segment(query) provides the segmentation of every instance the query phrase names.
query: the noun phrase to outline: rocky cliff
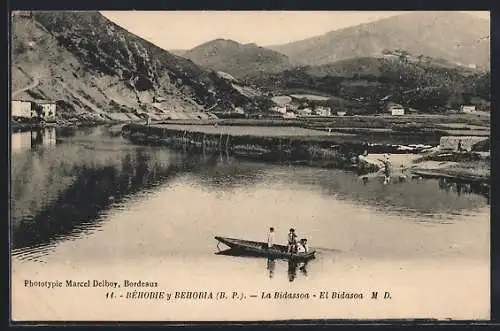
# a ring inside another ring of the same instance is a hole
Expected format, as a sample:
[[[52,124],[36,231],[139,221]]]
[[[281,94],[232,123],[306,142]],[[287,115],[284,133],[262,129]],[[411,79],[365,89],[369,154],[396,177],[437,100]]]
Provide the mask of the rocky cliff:
[[[57,101],[59,106],[58,117],[63,118],[130,120],[139,119],[146,113],[155,118],[207,118],[206,109],[229,109],[254,105],[255,101],[234,88],[230,82],[198,66],[189,60],[170,53],[123,29],[97,12],[25,12],[14,14],[12,18],[12,99],[48,100]]]

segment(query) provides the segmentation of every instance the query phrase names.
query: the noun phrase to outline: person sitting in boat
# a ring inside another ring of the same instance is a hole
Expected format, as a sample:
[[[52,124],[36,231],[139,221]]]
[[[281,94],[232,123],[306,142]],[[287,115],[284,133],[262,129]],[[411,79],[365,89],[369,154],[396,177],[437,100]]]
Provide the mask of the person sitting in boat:
[[[293,228],[291,228],[288,235],[288,249],[289,253],[295,253],[297,249],[297,236],[295,233],[295,229]]]
[[[304,239],[301,239],[297,246],[297,253],[308,253],[309,249],[308,250],[307,239],[303,238]]]
[[[272,248],[274,246],[275,240],[275,235],[274,228],[272,227],[270,227],[267,240],[267,248]]]

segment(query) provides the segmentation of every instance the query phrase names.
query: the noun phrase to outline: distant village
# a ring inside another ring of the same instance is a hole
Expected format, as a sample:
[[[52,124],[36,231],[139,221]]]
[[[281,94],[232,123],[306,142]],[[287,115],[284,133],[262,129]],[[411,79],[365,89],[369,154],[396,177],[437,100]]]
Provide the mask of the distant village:
[[[315,105],[311,106],[301,107],[301,105],[296,103],[290,103],[288,104],[279,106],[275,106],[270,109],[270,111],[276,113],[281,114],[283,118],[290,118],[305,117],[316,116],[320,117],[343,116],[350,115],[345,110],[332,111],[331,107],[319,105]],[[398,104],[393,103],[387,105],[387,112],[394,116],[403,115],[406,113],[404,107]]]
[[[285,96],[281,96],[273,99],[277,105],[270,108],[269,111],[283,118],[311,117],[312,116],[320,117],[343,116],[354,115],[347,111],[340,109],[335,110],[330,107],[316,104],[305,98],[293,98]],[[380,110],[377,114],[384,114],[394,116],[400,116],[418,112],[416,110],[407,108],[400,104],[385,100],[382,99]],[[472,113],[477,111],[475,105],[462,105],[455,111],[462,113]]]
[[[318,117],[349,116],[353,114],[341,109],[336,110],[324,105],[318,104],[317,100],[312,100],[305,97],[277,96],[272,98],[275,105],[271,107],[265,112],[250,113],[244,110],[240,107],[236,107],[234,110],[221,112],[206,110],[207,114],[212,114],[219,118],[235,118],[261,117],[265,113],[266,117],[273,117],[286,119],[290,119],[308,117]],[[57,110],[57,103],[52,101],[42,100],[12,100],[12,119],[21,122],[55,122]],[[393,116],[400,116],[415,113],[415,110],[406,108],[400,104],[384,100],[380,100],[384,103],[379,114],[385,114]],[[475,105],[461,105],[457,112],[464,113],[471,113],[478,112]],[[312,96],[317,98],[319,96]]]

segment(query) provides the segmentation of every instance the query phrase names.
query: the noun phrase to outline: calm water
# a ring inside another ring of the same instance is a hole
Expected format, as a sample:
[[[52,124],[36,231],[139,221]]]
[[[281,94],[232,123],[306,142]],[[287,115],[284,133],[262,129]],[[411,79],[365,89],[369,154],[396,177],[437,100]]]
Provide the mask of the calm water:
[[[164,148],[132,145],[119,135],[119,127],[15,133],[12,137],[12,166],[11,211],[13,267],[20,274],[54,275],[77,270],[84,277],[104,273],[139,279],[151,277],[164,287],[175,286],[194,287],[204,285],[293,287],[332,284],[344,278],[350,287],[357,278],[376,282],[386,278],[391,269],[392,286],[404,288],[413,279],[438,279],[437,284],[453,282],[449,274],[432,274],[439,268],[481,270],[482,281],[487,281],[489,264],[489,207],[487,197],[453,185],[444,185],[436,180],[420,180],[384,186],[378,182],[361,183],[355,174],[341,171],[243,161],[227,155],[187,155]],[[301,270],[282,261],[216,255],[216,235],[264,241],[269,226],[275,226],[278,240],[285,242],[288,228],[295,227],[300,237],[308,237],[310,246],[317,249],[318,257]]]

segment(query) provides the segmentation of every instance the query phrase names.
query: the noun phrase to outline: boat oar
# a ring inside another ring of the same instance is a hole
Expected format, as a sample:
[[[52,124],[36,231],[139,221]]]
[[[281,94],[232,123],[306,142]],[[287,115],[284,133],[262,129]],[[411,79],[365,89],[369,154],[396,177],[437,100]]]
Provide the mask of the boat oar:
[[[337,252],[342,252],[341,250],[337,249],[330,248],[320,247],[311,247],[314,249],[320,251],[326,251],[335,252],[339,253]]]

